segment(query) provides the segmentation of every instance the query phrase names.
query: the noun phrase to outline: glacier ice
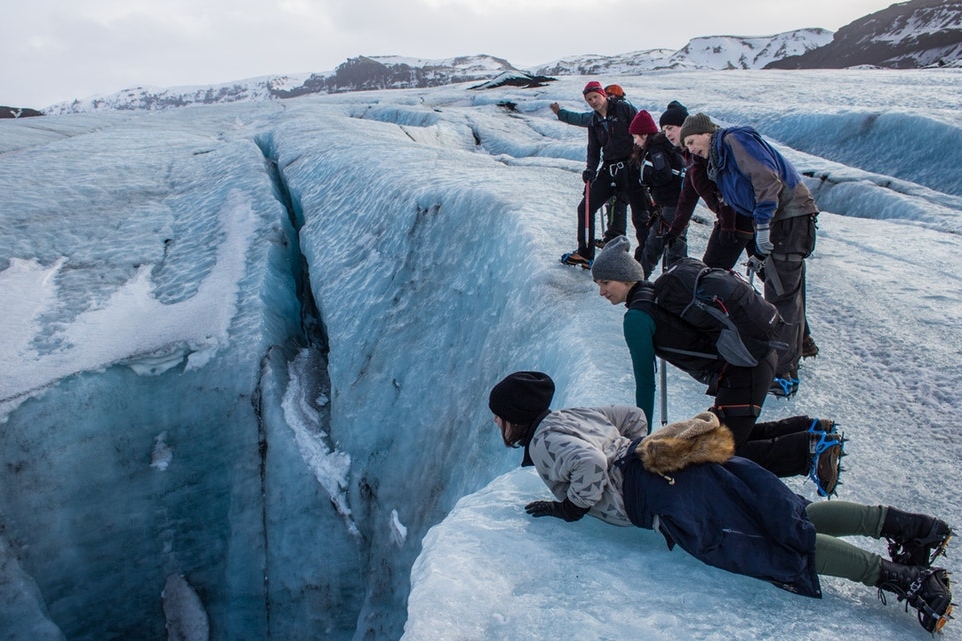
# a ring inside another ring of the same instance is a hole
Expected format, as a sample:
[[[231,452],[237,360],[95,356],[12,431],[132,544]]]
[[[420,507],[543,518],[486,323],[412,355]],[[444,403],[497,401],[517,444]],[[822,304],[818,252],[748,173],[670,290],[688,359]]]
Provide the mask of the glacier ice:
[[[547,105],[557,100],[579,110],[581,78],[565,78],[545,88],[472,92],[462,85],[421,91],[379,91],[165,112],[83,115],[0,122],[0,330],[0,578],[0,635],[13,639],[163,638],[166,626],[161,597],[172,576],[197,597],[176,610],[193,622],[206,615],[212,639],[553,638],[577,630],[585,637],[752,638],[793,630],[796,639],[816,639],[856,630],[864,638],[901,638],[917,624],[897,608],[882,608],[863,587],[833,582],[824,603],[809,603],[665,552],[651,533],[584,522],[570,529],[525,519],[519,505],[543,491],[498,439],[485,404],[488,387],[511,369],[550,371],[558,383],[556,405],[631,402],[633,385],[620,327],[621,310],[607,306],[585,274],[556,263],[571,247],[585,132],[553,120]],[[772,418],[802,411],[835,417],[853,438],[842,495],[860,501],[893,502],[960,520],[962,503],[944,487],[961,457],[957,428],[962,286],[954,275],[960,256],[958,194],[937,189],[932,165],[952,163],[958,148],[925,163],[895,163],[887,176],[864,154],[834,153],[799,143],[790,153],[822,202],[819,243],[809,276],[810,315],[824,353],[806,367],[799,400],[765,405]],[[962,117],[944,96],[959,89],[957,72],[912,72],[912,91],[898,85],[909,73],[685,73],[616,77],[638,106],[656,113],[673,98],[730,122],[758,122],[787,139],[777,126],[786,110],[810,137],[838,131],[837,109],[900,112],[900,127],[933,106],[926,130],[952,139],[962,127]],[[700,385],[669,371],[669,406],[673,417],[697,413],[708,403]],[[711,217],[699,208],[689,238],[702,247]],[[893,131],[878,146],[905,144],[912,131]],[[854,85],[885,89],[853,94]]]

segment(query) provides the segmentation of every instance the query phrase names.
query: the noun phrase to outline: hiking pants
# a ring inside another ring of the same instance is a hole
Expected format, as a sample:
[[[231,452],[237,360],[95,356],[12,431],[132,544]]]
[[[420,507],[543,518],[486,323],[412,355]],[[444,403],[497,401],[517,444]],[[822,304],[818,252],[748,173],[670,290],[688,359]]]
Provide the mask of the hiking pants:
[[[810,503],[806,509],[807,515],[814,525],[817,532],[815,558],[817,574],[841,577],[870,586],[876,586],[880,575],[881,557],[877,554],[862,549],[836,537],[851,535],[859,535],[879,539],[888,508],[883,506],[871,506],[842,501],[835,500]]]
[[[734,269],[740,256],[747,250],[749,255],[753,248],[753,223],[749,217],[736,215],[736,237],[732,240],[722,240],[721,224],[716,221],[710,234],[702,260],[708,267],[718,267],[726,269]]]
[[[645,230],[647,232],[643,244],[642,258],[641,263],[646,280],[651,275],[664,253],[666,258],[665,264],[669,266],[679,259],[687,256],[687,227],[671,246],[666,249],[665,244],[665,234],[670,228],[675,216],[676,206],[658,208],[655,213],[656,217]],[[639,242],[641,243],[641,236],[639,232]]]
[[[639,222],[644,231],[650,205],[646,201],[647,195],[640,182],[640,175],[638,166],[626,160],[616,163],[603,165],[597,176],[590,184],[590,198],[587,216],[585,210],[585,197],[582,198],[577,211],[577,228],[578,254],[591,260],[594,256],[595,222],[595,212],[600,208],[616,193],[622,193],[627,199],[632,211],[632,220],[638,234]],[[627,223],[624,209],[615,208],[608,234],[609,238],[626,234]]]
[[[771,238],[775,248],[765,262],[765,280],[764,297],[777,308],[786,324],[774,339],[790,345],[788,349],[780,352],[775,372],[780,377],[796,373],[801,353],[804,329],[806,324],[805,301],[805,258],[811,254],[815,245],[815,215],[804,215],[776,221],[771,225]]]
[[[751,460],[780,477],[785,477],[808,474],[811,462],[811,436],[807,431],[813,420],[806,416],[798,416],[771,422],[756,423],[771,384],[776,357],[773,349],[755,368],[728,367],[720,374],[717,382],[707,391],[715,393],[715,403],[711,409],[733,433],[737,455]]]
[[[617,192],[606,204],[604,213],[606,224],[603,239],[606,242],[619,235],[625,235],[626,231],[626,224],[628,207],[629,205],[627,197],[621,192]],[[615,229],[614,221],[618,221],[621,226],[619,231]]]

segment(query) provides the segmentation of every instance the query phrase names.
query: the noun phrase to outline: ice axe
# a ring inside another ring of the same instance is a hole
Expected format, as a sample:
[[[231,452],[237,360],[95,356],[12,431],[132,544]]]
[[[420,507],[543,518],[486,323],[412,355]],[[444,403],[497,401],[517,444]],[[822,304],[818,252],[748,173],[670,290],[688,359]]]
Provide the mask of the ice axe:
[[[591,181],[585,181],[585,196],[584,223],[585,246],[591,248],[594,244],[594,238],[592,233],[591,235],[591,225],[590,192]]]

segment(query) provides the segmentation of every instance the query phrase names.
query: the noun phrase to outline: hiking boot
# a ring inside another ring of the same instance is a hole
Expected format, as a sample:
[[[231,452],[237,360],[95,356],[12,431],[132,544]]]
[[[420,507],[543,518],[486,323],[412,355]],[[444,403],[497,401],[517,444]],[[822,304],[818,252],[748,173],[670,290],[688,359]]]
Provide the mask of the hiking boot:
[[[593,242],[594,247],[598,249],[603,249],[609,239],[595,239]]]
[[[806,335],[803,340],[801,352],[801,357],[806,359],[815,357],[818,355],[819,349],[817,345],[811,336],[812,335]]]
[[[811,443],[810,448],[811,456],[809,477],[815,484],[819,495],[823,497],[829,497],[836,495],[841,471],[840,460],[844,453],[844,438],[840,433],[832,434],[822,431],[816,431],[811,433]]]
[[[814,418],[808,430],[810,433],[823,432],[832,435],[839,433],[838,424],[830,419],[822,419]]]
[[[884,591],[896,594],[898,602],[904,601],[917,610],[919,622],[925,630],[931,633],[940,632],[951,616],[953,605],[948,573],[942,568],[927,568],[894,563],[882,559],[879,579],[876,585],[879,589],[878,596],[885,603]]]
[[[796,394],[799,388],[800,381],[797,377],[797,372],[790,372],[780,376],[775,376],[768,392],[779,398],[790,398]]]
[[[590,269],[593,261],[590,259],[584,257],[576,251],[568,253],[562,255],[561,262],[567,265],[580,266],[586,269]]]
[[[943,521],[930,516],[905,512],[892,507],[888,507],[880,535],[888,540],[888,549],[893,562],[907,565],[928,567],[939,555],[943,554],[953,532],[950,526]]]

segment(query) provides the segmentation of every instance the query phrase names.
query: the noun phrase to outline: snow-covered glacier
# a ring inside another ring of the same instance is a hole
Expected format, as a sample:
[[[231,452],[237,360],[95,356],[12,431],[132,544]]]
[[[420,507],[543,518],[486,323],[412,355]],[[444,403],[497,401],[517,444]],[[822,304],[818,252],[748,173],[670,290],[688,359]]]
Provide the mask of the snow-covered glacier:
[[[489,386],[514,369],[542,369],[559,382],[555,406],[631,402],[634,388],[617,310],[607,305],[586,273],[556,262],[573,244],[585,131],[558,123],[547,106],[556,100],[580,110],[580,77],[536,89],[470,90],[467,84],[421,91],[380,91],[161,112],[60,116],[0,122],[0,363],[0,639],[256,639],[763,638],[791,629],[802,640],[849,632],[883,640],[921,632],[910,615],[879,603],[867,588],[831,581],[823,601],[802,600],[763,584],[698,565],[648,532],[589,523],[534,523],[519,507],[546,491],[500,442],[486,405]],[[959,144],[927,157],[915,148],[962,136],[958,72],[697,72],[616,77],[636,106],[658,113],[673,98],[726,124],[755,124],[785,150],[809,179],[821,206],[819,247],[809,266],[810,319],[823,353],[804,368],[802,391],[793,401],[769,401],[765,415],[832,415],[852,438],[840,498],[900,504],[962,522],[962,502],[949,488],[962,453],[955,414],[959,411],[962,189],[948,167],[962,156]],[[707,405],[701,386],[672,370],[668,378],[670,415],[682,419]],[[712,220],[699,208],[690,233],[694,254],[701,253]],[[815,497],[810,485],[791,478],[798,492]]]

